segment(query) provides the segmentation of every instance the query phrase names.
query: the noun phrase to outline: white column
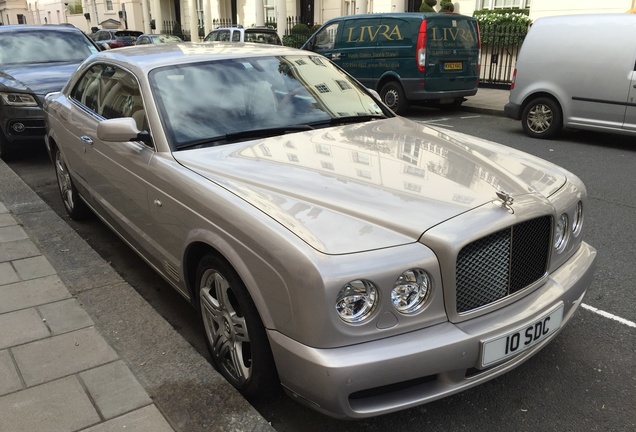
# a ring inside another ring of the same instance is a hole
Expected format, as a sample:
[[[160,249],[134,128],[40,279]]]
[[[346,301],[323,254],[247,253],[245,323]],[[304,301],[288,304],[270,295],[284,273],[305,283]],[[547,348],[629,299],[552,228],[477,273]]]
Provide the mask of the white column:
[[[150,8],[149,1],[151,0],[143,0],[141,1],[142,11],[143,20],[144,24],[143,27],[143,31],[148,34],[151,33],[150,24]]]
[[[276,0],[275,4],[277,27],[277,31],[281,39],[283,38],[285,32],[286,24],[287,13],[286,4],[286,0]]]
[[[357,10],[354,12],[357,14],[366,14],[368,11],[368,1],[366,0],[357,0],[356,2]]]
[[[188,0],[189,12],[189,17],[191,37],[191,41],[195,42],[199,42],[198,29],[198,19],[196,7],[196,0]]]
[[[204,0],[203,4],[204,16],[204,32],[206,35],[212,30],[212,26],[213,14],[212,9],[211,0]],[[213,2],[216,4],[216,1]]]
[[[258,26],[263,26],[265,22],[264,19],[264,4],[263,0],[255,0],[255,25]]]
[[[155,21],[156,33],[162,33],[163,27],[163,18],[161,10],[160,0],[151,0],[152,2],[151,7],[152,17]]]

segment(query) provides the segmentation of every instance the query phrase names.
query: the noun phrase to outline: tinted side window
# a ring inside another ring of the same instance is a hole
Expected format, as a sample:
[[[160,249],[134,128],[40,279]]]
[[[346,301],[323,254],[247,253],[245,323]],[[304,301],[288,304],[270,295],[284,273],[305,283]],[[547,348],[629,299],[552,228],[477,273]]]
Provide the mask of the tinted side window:
[[[235,42],[240,42],[241,34],[241,32],[237,30],[235,30],[232,35],[232,41]]]
[[[132,74],[122,69],[109,65],[93,65],[84,75],[71,93],[71,97],[84,105],[93,112],[107,119],[113,118],[130,117],[135,119],[139,129],[144,129],[145,114],[138,82]]]
[[[316,36],[314,40],[314,50],[332,49],[334,48],[337,31],[340,22],[336,22],[322,29]]]

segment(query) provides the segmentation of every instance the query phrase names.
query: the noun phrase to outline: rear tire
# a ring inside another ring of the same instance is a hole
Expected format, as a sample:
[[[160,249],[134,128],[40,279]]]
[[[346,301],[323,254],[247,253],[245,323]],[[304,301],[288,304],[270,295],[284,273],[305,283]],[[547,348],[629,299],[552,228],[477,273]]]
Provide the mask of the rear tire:
[[[236,388],[248,399],[259,399],[273,396],[281,390],[280,383],[265,329],[255,306],[244,285],[236,273],[227,262],[212,254],[207,254],[201,260],[197,268],[196,279],[200,311],[206,342],[214,367]]]
[[[524,132],[529,136],[535,138],[546,139],[554,137],[562,128],[562,112],[559,104],[553,99],[546,97],[540,97],[530,101],[525,107],[522,113],[521,120]]]
[[[76,189],[69,172],[67,166],[59,149],[55,146],[54,151],[54,162],[58,186],[67,213],[72,220],[80,220],[86,218],[90,213],[88,206],[84,203]]]
[[[408,109],[410,104],[406,98],[402,86],[398,83],[394,81],[390,81],[382,86],[380,93],[382,101],[394,112],[399,115],[404,115]]]

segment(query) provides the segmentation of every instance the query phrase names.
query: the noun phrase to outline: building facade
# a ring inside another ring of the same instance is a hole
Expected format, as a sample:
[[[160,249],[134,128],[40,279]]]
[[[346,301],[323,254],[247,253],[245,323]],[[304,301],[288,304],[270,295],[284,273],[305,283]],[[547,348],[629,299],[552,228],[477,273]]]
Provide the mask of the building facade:
[[[218,22],[229,22],[246,26],[259,25],[273,21],[278,23],[279,33],[284,34],[287,17],[297,17],[301,23],[320,24],[332,18],[339,16],[367,13],[418,11],[423,0],[38,0],[0,0],[0,24],[55,24],[68,22],[90,34],[92,28],[127,28],[151,33],[174,32],[175,24],[187,35],[192,35],[192,40],[198,40],[198,36],[207,34]],[[459,0],[454,2],[455,12],[471,16],[475,10],[517,7],[529,9],[532,21],[542,16],[587,13],[623,13],[636,7],[636,0],[558,0]]]

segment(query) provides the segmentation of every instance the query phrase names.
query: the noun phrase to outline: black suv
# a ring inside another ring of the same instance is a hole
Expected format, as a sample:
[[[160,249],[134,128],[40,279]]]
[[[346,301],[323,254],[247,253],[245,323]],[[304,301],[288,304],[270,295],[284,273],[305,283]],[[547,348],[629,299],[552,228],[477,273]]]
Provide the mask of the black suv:
[[[33,142],[42,142],[45,132],[45,124],[42,103],[47,93],[60,91],[81,62],[90,55],[99,51],[98,47],[92,40],[76,27],[59,25],[44,25],[40,26],[22,25],[2,25],[0,29],[0,158],[6,159],[12,148]]]
[[[220,41],[243,42],[260,43],[276,45],[282,45],[281,39],[274,28],[263,26],[258,26],[246,28],[242,26],[239,25],[235,26],[219,27],[213,30],[205,37],[204,41]]]

